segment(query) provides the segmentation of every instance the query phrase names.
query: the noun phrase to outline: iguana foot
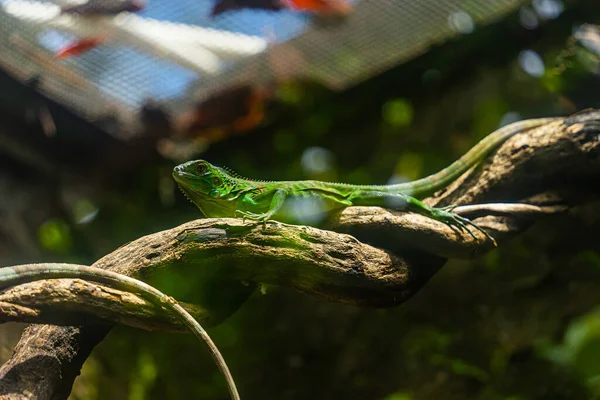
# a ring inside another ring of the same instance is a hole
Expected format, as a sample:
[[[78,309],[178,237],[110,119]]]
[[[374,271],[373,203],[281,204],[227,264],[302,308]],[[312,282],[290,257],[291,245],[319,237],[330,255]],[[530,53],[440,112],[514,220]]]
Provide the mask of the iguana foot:
[[[452,212],[448,211],[456,207],[457,206],[449,206],[442,208],[433,208],[431,217],[436,220],[444,223],[451,227],[456,227],[465,230],[475,239],[478,239],[468,227],[472,227],[479,231],[483,234],[493,243],[494,247],[497,247],[497,243],[494,238],[490,235],[482,228],[468,219]]]
[[[237,210],[234,213],[234,217],[238,217],[241,216],[244,223],[246,218],[254,221],[261,222],[262,222],[263,226],[263,228],[266,228],[266,222],[269,218],[268,214],[266,213],[259,214],[245,211]]]

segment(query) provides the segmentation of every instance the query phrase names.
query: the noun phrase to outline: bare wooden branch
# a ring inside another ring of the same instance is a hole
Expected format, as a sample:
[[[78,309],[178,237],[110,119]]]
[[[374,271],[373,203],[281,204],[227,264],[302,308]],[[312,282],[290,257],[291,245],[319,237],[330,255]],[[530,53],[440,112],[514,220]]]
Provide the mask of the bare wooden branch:
[[[490,248],[478,233],[456,232],[446,226],[416,215],[392,212],[373,207],[365,208],[351,207],[329,220],[329,227],[352,235],[305,227],[289,226],[273,222],[264,231],[261,226],[244,224],[239,220],[197,220],[173,229],[144,237],[120,248],[97,262],[94,266],[138,277],[151,283],[159,282],[162,275],[183,274],[197,280],[198,285],[215,280],[229,282],[236,300],[223,309],[204,308],[209,318],[222,318],[242,303],[252,288],[241,289],[240,281],[272,283],[291,287],[309,294],[330,300],[363,305],[386,306],[397,305],[415,293],[445,263],[442,257],[467,257]],[[600,128],[600,112],[589,112],[516,136],[503,145],[484,165],[471,171],[441,193],[427,200],[428,204],[525,203],[536,207],[512,206],[487,206],[494,215],[477,218],[476,223],[490,228],[499,242],[524,230],[538,218],[585,202],[599,191],[589,181],[597,180],[600,170],[600,153],[598,147]],[[44,399],[66,398],[75,375],[89,352],[107,330],[69,327],[33,326],[25,332],[13,357],[0,371],[0,393],[33,393],[34,397]],[[27,361],[39,356],[47,357],[44,367],[60,371],[56,375],[48,374],[37,365]],[[31,343],[52,343],[53,353]],[[482,212],[486,206],[459,210],[467,213]],[[176,298],[203,305],[185,294]],[[45,376],[44,385],[39,383],[38,376]]]

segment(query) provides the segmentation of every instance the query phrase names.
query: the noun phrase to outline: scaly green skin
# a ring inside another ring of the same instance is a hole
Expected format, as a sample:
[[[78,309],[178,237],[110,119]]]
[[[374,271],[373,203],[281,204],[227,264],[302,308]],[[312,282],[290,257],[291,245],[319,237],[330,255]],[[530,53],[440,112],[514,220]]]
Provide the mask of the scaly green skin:
[[[198,338],[206,343],[218,367],[226,379],[231,398],[235,400],[240,400],[238,392],[230,372],[221,354],[208,334],[192,316],[172,298],[164,294],[153,287],[130,277],[113,272],[93,267],[73,264],[50,263],[32,264],[0,268],[0,290],[4,290],[12,286],[39,280],[68,278],[66,279],[80,279],[109,285],[114,288],[143,295],[150,301],[173,312]]]
[[[293,212],[282,207],[291,199],[315,198],[319,200],[312,208],[315,215],[350,206],[379,206],[418,213],[443,223],[470,231],[467,226],[472,226],[482,232],[495,244],[494,240],[482,229],[467,219],[450,211],[454,207],[434,208],[428,206],[417,199],[426,197],[447,186],[474,165],[481,161],[494,149],[514,134],[562,119],[560,118],[540,118],[517,122],[499,129],[482,140],[458,160],[446,168],[430,176],[415,181],[393,185],[357,185],[309,180],[301,181],[261,181],[240,177],[230,171],[213,165],[203,160],[190,161],[174,168],[173,177],[187,197],[208,217],[222,218],[239,216],[264,222],[272,218],[294,223],[299,223]]]

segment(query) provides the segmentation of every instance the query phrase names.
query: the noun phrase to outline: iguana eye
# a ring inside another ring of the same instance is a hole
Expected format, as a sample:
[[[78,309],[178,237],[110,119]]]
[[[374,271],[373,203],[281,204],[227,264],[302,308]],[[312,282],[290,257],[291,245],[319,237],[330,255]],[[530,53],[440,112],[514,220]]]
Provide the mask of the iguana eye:
[[[221,184],[221,179],[217,177],[214,177],[212,180],[212,184],[215,186],[217,186]]]
[[[198,165],[197,163],[196,169],[198,173],[203,174],[205,172],[206,172],[207,167],[206,166],[204,163],[199,163]]]

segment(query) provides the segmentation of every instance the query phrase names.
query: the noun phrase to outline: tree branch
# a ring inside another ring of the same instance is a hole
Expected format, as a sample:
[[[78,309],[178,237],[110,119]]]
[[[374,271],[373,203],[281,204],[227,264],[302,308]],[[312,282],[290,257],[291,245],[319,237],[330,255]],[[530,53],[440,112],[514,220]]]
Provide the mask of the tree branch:
[[[444,225],[418,215],[394,212],[373,207],[351,207],[332,217],[326,226],[350,235],[315,228],[269,223],[264,231],[260,225],[248,225],[233,219],[204,219],[141,238],[120,248],[97,262],[94,266],[138,277],[160,288],[161,276],[186,276],[189,290],[169,294],[198,305],[203,318],[216,322],[228,315],[243,303],[254,287],[239,283],[243,281],[284,285],[328,300],[369,306],[394,306],[404,301],[421,288],[445,262],[444,257],[469,257],[489,249],[490,245],[479,233],[457,232]],[[539,218],[585,202],[599,193],[590,180],[597,180],[600,170],[599,134],[600,130],[600,111],[582,114],[512,137],[482,165],[472,170],[448,188],[427,200],[429,205],[522,202],[526,205],[484,205],[456,208],[469,215],[492,214],[475,220],[478,224],[489,229],[500,243],[524,230]],[[110,328],[41,327],[33,326],[26,330],[12,358],[0,370],[0,393],[33,393],[34,397],[44,399],[65,398],[83,361]],[[6,304],[25,306],[20,315],[41,315],[42,303],[21,303],[34,290],[44,290],[48,296],[48,289],[23,285],[0,298]],[[105,318],[149,328],[149,318],[100,314]],[[216,284],[226,286],[226,298],[214,299],[206,298],[202,289]],[[63,323],[73,316],[65,303],[59,302]],[[161,322],[153,321],[159,329],[180,330],[166,319]],[[82,283],[65,280],[53,288],[81,287]],[[124,296],[123,306],[136,302],[135,298]],[[76,306],[78,312],[98,311],[88,304],[89,310]],[[30,361],[39,358],[45,361],[38,364]],[[89,319],[73,319],[85,323]],[[46,348],[53,345],[52,353]]]

